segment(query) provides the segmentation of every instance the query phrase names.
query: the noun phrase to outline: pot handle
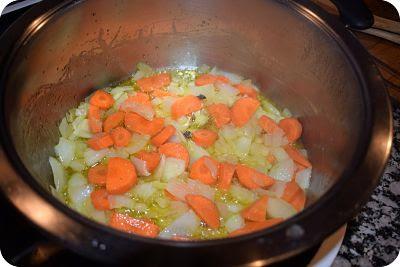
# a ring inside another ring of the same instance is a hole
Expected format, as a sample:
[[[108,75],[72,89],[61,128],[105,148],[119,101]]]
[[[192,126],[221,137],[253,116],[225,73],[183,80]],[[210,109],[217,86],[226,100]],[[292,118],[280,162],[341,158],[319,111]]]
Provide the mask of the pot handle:
[[[330,0],[337,8],[340,14],[341,19],[345,24],[351,28],[359,30],[370,28],[374,22],[374,18],[372,13],[363,1],[364,0]]]

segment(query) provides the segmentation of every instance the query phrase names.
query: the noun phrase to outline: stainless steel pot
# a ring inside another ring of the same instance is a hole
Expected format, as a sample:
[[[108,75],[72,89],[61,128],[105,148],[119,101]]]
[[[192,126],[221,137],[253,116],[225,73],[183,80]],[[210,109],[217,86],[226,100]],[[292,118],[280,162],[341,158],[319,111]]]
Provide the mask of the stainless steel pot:
[[[320,241],[352,217],[366,200],[379,179],[390,150],[392,130],[390,104],[380,76],[367,53],[354,37],[341,23],[308,1],[262,0],[245,1],[233,0],[178,0],[168,1],[144,0],[124,1],[89,0],[85,1],[67,1],[55,6],[55,1],[46,1],[19,20],[1,39],[4,48],[0,51],[1,84],[1,98],[0,129],[2,148],[0,155],[0,189],[15,206],[33,222],[77,252],[99,260],[186,264],[265,264],[285,258],[300,252]],[[48,159],[58,138],[57,124],[68,109],[76,105],[94,89],[127,76],[139,61],[144,61],[155,67],[189,67],[207,64],[249,77],[259,85],[265,95],[283,107],[288,107],[304,124],[304,141],[314,167],[307,209],[286,222],[265,230],[244,236],[211,241],[185,242],[151,239],[125,234],[86,219],[52,197],[48,187],[52,181]]]

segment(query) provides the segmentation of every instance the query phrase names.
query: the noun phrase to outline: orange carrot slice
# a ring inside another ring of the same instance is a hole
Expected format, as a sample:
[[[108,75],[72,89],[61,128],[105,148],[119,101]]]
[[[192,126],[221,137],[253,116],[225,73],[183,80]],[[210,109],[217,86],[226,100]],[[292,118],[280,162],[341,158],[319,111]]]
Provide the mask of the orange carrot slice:
[[[252,189],[260,188],[261,187],[266,187],[270,186],[274,183],[274,179],[252,168],[248,167],[244,165],[238,164],[236,167],[236,172],[238,179],[241,184],[247,188]]]
[[[189,154],[187,150],[182,144],[176,143],[165,143],[159,147],[159,152],[160,154],[164,154],[167,157],[172,157],[184,160],[186,163],[186,167],[188,166],[189,162]]]
[[[110,133],[111,133],[111,136],[114,142],[114,146],[117,147],[123,147],[127,146],[130,142],[132,135],[129,131],[124,128],[120,126],[119,127],[112,129]]]
[[[306,196],[304,191],[302,190],[298,192],[293,199],[290,204],[292,204],[292,206],[298,211],[302,211],[300,210],[304,209],[305,204],[306,200]]]
[[[235,236],[242,235],[265,229],[272,226],[277,224],[283,221],[283,219],[281,218],[272,218],[274,219],[269,219],[262,222],[247,222],[245,226],[242,228],[234,231],[229,234],[230,237]]]
[[[133,218],[125,214],[112,212],[109,222],[109,225],[114,228],[122,231],[147,237],[157,237],[160,230],[158,226],[153,223],[149,220]]]
[[[173,96],[173,94],[165,90],[159,89],[157,89],[153,91],[152,90],[151,95],[154,97],[158,97]]]
[[[202,109],[203,105],[202,101],[197,97],[193,95],[188,95],[178,99],[172,104],[171,109],[171,114],[173,119],[176,120],[183,116],[187,115],[191,113],[199,110]]]
[[[151,143],[156,146],[160,146],[166,142],[171,136],[175,134],[176,130],[174,126],[170,125],[168,125],[160,132],[151,139]]]
[[[113,140],[109,133],[99,133],[97,134],[95,134],[92,138],[87,141],[88,146],[93,149],[96,150],[100,150],[109,147],[113,145]]]
[[[282,199],[291,204],[292,204],[295,209],[299,211],[303,209],[305,204],[306,196],[305,197],[305,192],[300,188],[295,180],[290,181],[292,182],[287,183],[284,191],[282,197]]]
[[[89,183],[97,185],[104,185],[106,184],[107,170],[108,169],[106,165],[100,164],[90,168],[88,171],[88,179]]]
[[[217,208],[213,202],[207,198],[203,196],[199,195],[187,194],[185,197],[187,203],[192,210],[209,226],[214,229],[216,229],[220,227],[219,213]]]
[[[228,190],[230,187],[231,183],[235,170],[235,165],[228,163],[220,163],[219,165],[218,172],[218,176],[217,187],[223,190]]]
[[[294,162],[307,168],[309,168],[312,166],[310,162],[296,149],[289,145],[286,145],[284,148],[289,157],[293,159]]]
[[[104,128],[104,132],[108,132],[112,129],[118,126],[121,126],[123,123],[125,115],[125,112],[119,111],[116,112],[108,116],[105,120],[103,124]]]
[[[110,204],[108,198],[108,192],[103,188],[99,189],[95,189],[90,195],[91,200],[94,207],[98,210],[109,210],[110,208]]]
[[[216,83],[214,82],[218,81],[225,83],[229,83],[230,82],[228,78],[225,77],[220,75],[204,74],[196,78],[195,83],[196,86],[201,86]]]
[[[245,97],[237,100],[234,104],[231,109],[231,113],[232,121],[235,126],[240,127],[244,126],[250,119],[256,111],[259,106],[260,106],[260,102],[257,100],[249,97]]]
[[[88,114],[88,118],[89,128],[92,134],[93,133],[98,133],[102,131],[102,124],[100,108],[96,106],[89,104]]]
[[[107,109],[109,108],[113,105],[115,101],[111,95],[111,94],[101,90],[97,90],[90,98],[89,103],[102,109]]]
[[[139,87],[141,91],[147,92],[151,92],[158,89],[162,89],[164,87],[168,86],[171,82],[171,78],[170,74],[166,73],[161,73],[149,77],[138,79],[137,84]]]
[[[245,95],[252,98],[256,98],[257,96],[257,91],[253,88],[249,86],[242,84],[237,84],[233,86],[239,91],[241,95]]]
[[[153,136],[154,135],[161,131],[164,125],[164,119],[162,118],[154,118],[154,119],[150,121],[135,113],[132,113],[128,112],[125,116],[124,121],[126,128],[133,132],[139,133],[140,134]]]
[[[218,138],[218,134],[215,132],[210,130],[204,129],[200,129],[192,132],[192,140],[199,146],[207,148],[213,145],[214,143]]]
[[[220,103],[216,104],[213,104],[207,107],[207,110],[213,118],[214,120],[215,125],[219,128],[227,124],[231,121],[231,113],[227,105]]]
[[[267,207],[268,197],[266,196],[262,196],[261,198],[254,202],[248,207],[241,212],[242,217],[245,219],[250,220],[248,221],[262,222],[266,220],[267,211]]]
[[[302,126],[300,122],[297,119],[293,118],[287,118],[280,120],[279,125],[279,126],[284,132],[289,142],[294,142],[299,139],[302,133]]]
[[[218,169],[218,162],[208,156],[203,156],[193,163],[190,170],[189,177],[196,180],[208,185],[213,184],[217,181]]]
[[[156,169],[160,161],[160,154],[156,152],[149,152],[142,150],[136,154],[136,157],[146,162],[146,166],[148,171],[151,172]]]
[[[275,121],[268,117],[264,115],[258,119],[258,125],[268,134],[272,134],[280,131],[281,132],[282,130]]]
[[[122,194],[128,191],[136,184],[137,180],[136,170],[132,162],[126,159],[118,157],[109,158],[107,175],[106,182],[106,188],[108,193],[113,194]]]

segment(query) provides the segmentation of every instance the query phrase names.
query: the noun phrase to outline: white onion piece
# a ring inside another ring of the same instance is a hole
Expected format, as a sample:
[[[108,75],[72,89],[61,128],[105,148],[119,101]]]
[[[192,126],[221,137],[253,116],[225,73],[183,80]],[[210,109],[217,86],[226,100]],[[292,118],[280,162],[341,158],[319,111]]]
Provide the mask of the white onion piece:
[[[73,123],[72,124],[72,125],[74,128],[73,134],[76,136],[84,138],[91,138],[92,136],[92,134],[89,127],[88,119],[82,119],[82,117],[77,117]]]
[[[296,214],[296,210],[288,203],[278,198],[269,198],[267,204],[267,214],[273,218],[281,218],[285,219],[290,217]]]
[[[195,180],[191,179],[187,179],[187,183],[180,180],[175,179],[171,179],[168,183],[166,187],[167,191],[173,195],[177,198],[183,201],[185,201],[185,196],[188,194],[194,194],[201,195],[213,201],[214,200],[215,190],[211,187]]]
[[[128,153],[131,154],[133,154],[143,149],[147,144],[150,139],[150,136],[148,135],[142,135],[135,133],[133,133],[131,139],[131,140],[127,147],[126,146],[124,150]]]
[[[280,147],[288,144],[288,140],[287,139],[284,135],[283,131],[277,131],[271,134],[264,134],[264,144],[268,147]]]
[[[129,157],[129,153],[128,152],[127,153],[125,149],[121,148],[117,149],[113,148],[110,148],[106,156],[109,158],[116,157],[127,158]]]
[[[165,167],[163,173],[162,180],[167,181],[182,174],[185,171],[186,163],[184,160],[171,157],[167,157],[165,160]]]
[[[233,213],[237,213],[241,211],[243,208],[243,206],[239,204],[233,203],[229,203],[228,205],[227,203],[227,207],[229,211]]]
[[[161,232],[160,231],[159,237],[163,238],[182,237],[188,237],[192,236],[200,225],[200,220],[193,211],[189,210],[189,211],[180,216]]]
[[[273,192],[271,191],[273,190],[270,191],[271,188],[268,189],[270,190],[266,190],[261,188],[258,188],[256,189],[253,190],[259,195],[262,196],[275,196],[277,195]],[[274,186],[275,184],[278,181],[275,181]]]
[[[251,144],[252,139],[245,136],[242,136],[236,140],[236,152],[240,155],[246,155],[248,154],[250,150]]]
[[[241,215],[237,214],[232,216],[225,222],[225,226],[229,233],[233,232],[234,231],[244,227],[245,225],[244,219],[243,219]]]
[[[229,79],[229,81],[233,84],[239,84],[243,79],[242,77],[236,74],[228,72],[218,70],[217,72],[219,76],[220,75],[221,75]]]
[[[272,155],[276,158],[277,161],[280,161],[290,158],[289,156],[284,149],[280,147],[276,147],[271,150]]]
[[[61,137],[58,144],[54,147],[56,155],[58,156],[63,166],[68,167],[73,159],[75,155],[75,142]]]
[[[218,201],[217,203],[216,201],[217,210],[218,208],[219,214],[224,219],[228,217],[232,214],[229,210],[227,204]]]
[[[153,120],[155,113],[152,107],[150,106],[145,105],[141,103],[133,102],[129,102],[125,101],[120,105],[120,109],[127,112],[132,112],[136,113],[141,116],[148,120]]]
[[[75,208],[79,210],[83,207],[84,203],[87,199],[92,191],[92,186],[87,184],[86,178],[80,173],[76,173],[71,176],[71,177],[68,182],[68,194],[71,201],[71,203]]]
[[[145,183],[136,185],[131,191],[134,194],[140,198],[144,200],[146,200],[150,198],[157,190],[156,189],[150,181],[149,183]]]
[[[272,168],[269,172],[269,175],[275,179],[281,181],[288,182],[293,178],[296,167],[296,166],[291,158],[280,161],[278,161]]]
[[[308,169],[305,169],[296,173],[296,177],[295,178],[296,183],[303,189],[307,189],[310,185],[311,174],[312,172],[311,168],[306,168]]]
[[[91,166],[97,163],[103,159],[109,152],[109,149],[95,150],[88,148],[84,153],[84,159],[87,166]]]
[[[170,203],[168,211],[166,212],[166,216],[175,216],[180,215],[188,211],[189,209],[189,208],[186,203],[179,201],[170,201]]]
[[[63,166],[61,164],[58,160],[52,157],[49,157],[49,162],[52,170],[55,188],[57,192],[59,192],[63,189],[67,182]]]
[[[98,222],[106,224],[107,222],[107,217],[105,213],[105,211],[98,210],[95,208],[94,207],[91,201],[86,201],[86,207],[84,211],[84,214],[90,218]]]
[[[111,209],[120,208],[126,208],[133,209],[135,206],[135,201],[129,197],[124,195],[109,195],[108,198],[109,204],[110,202],[110,207]]]
[[[213,178],[214,177],[216,180],[217,178],[218,165],[216,165],[210,158],[206,157],[204,160],[204,162],[207,167],[210,171]]]
[[[147,162],[135,157],[132,157],[130,158],[135,167],[137,171],[140,176],[149,176],[151,174],[148,170],[147,166]]]
[[[249,204],[255,201],[256,199],[256,193],[243,187],[235,184],[232,184],[230,187],[229,191],[233,197],[237,199],[239,201],[246,204]]]
[[[268,189],[271,191],[275,194],[275,196],[279,198],[282,197],[283,194],[286,187],[286,182],[281,181],[277,180],[275,180],[275,183]]]
[[[156,178],[161,178],[163,176],[164,172],[166,159],[165,155],[161,155],[159,163],[157,167],[153,173],[153,176]]]
[[[187,146],[190,158],[190,166],[200,158],[204,156],[209,156],[209,153],[203,148],[199,146],[192,141],[188,141],[187,144]]]

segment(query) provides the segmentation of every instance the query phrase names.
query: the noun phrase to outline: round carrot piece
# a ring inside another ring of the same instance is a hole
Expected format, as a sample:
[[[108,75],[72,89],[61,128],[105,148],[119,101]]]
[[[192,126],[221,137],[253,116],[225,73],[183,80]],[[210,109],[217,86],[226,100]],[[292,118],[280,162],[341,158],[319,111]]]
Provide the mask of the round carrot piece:
[[[140,134],[153,136],[159,132],[161,131],[164,126],[164,119],[162,118],[154,118],[154,119],[150,121],[135,113],[132,113],[128,112],[125,116],[124,121],[126,128],[133,132],[139,133]]]
[[[120,126],[116,128],[111,130],[111,136],[114,142],[114,146],[117,147],[123,147],[127,146],[130,142],[132,135],[129,131],[124,128]]]
[[[146,162],[146,166],[148,171],[151,172],[156,169],[160,161],[160,154],[156,152],[148,152],[143,150],[139,152],[135,155],[135,156],[141,160],[145,161]]]
[[[182,144],[176,143],[165,143],[159,147],[159,152],[160,154],[164,154],[167,157],[172,157],[184,160],[186,163],[186,167],[188,166],[189,162],[189,154],[187,150]]]
[[[98,210],[110,210],[110,204],[108,198],[108,192],[103,188],[99,189],[95,189],[90,195],[91,200],[94,207]]]
[[[209,226],[214,229],[216,229],[220,227],[219,213],[217,208],[213,202],[207,198],[203,196],[199,195],[188,194],[184,197],[187,203],[196,214]]]
[[[151,92],[158,89],[162,89],[164,87],[168,86],[171,82],[171,78],[170,74],[166,73],[160,73],[162,74],[158,74],[148,77],[137,80],[137,84],[139,87],[141,91],[147,92]]]
[[[245,95],[252,98],[256,98],[257,96],[257,91],[253,88],[249,86],[242,84],[237,84],[233,86],[239,91],[241,95]]]
[[[208,156],[203,156],[193,163],[190,169],[189,177],[196,180],[208,185],[213,184],[217,181],[218,169],[218,162]]]
[[[242,217],[247,220],[252,221],[258,222],[262,222],[266,220],[267,211],[267,207],[268,197],[266,196],[262,196],[261,198],[254,202],[248,207],[241,212]]]
[[[248,97],[244,97],[237,100],[232,107],[231,110],[232,121],[235,126],[240,127],[244,126],[251,118],[256,111],[260,105],[260,103],[258,100]]]
[[[289,145],[285,145],[284,149],[291,159],[298,164],[307,168],[309,168],[312,166],[310,162],[296,149]]]
[[[114,157],[109,159],[108,163],[108,167],[106,183],[106,189],[108,193],[113,194],[122,194],[128,191],[136,184],[137,180],[136,170],[132,162],[126,159],[118,157]]]
[[[236,172],[239,182],[244,186],[249,189],[256,189],[262,187],[266,187],[270,186],[274,183],[274,179],[252,168],[248,167],[244,165],[238,164],[236,167]]]
[[[227,124],[231,121],[231,113],[228,106],[224,104],[220,103],[216,104],[213,104],[207,107],[207,110],[213,118],[214,120],[215,125],[219,128]]]
[[[92,138],[87,141],[88,146],[93,149],[96,150],[100,150],[109,147],[113,145],[113,140],[110,135],[111,134],[105,133],[97,133],[99,134],[95,134]]]
[[[218,178],[217,187],[223,190],[228,190],[231,184],[232,179],[235,171],[235,165],[228,163],[221,163],[219,164],[218,173]]]
[[[160,231],[159,227],[150,221],[151,220],[133,218],[125,214],[112,212],[111,216],[108,224],[112,227],[119,230],[133,234],[149,237],[157,237]]]
[[[268,117],[268,116],[262,115],[258,120],[258,125],[268,134],[272,134],[277,132],[282,131],[282,130],[275,121]]]
[[[160,132],[151,139],[151,143],[156,146],[160,146],[166,142],[171,136],[175,134],[176,130],[174,126],[170,125],[168,125]]]
[[[187,115],[191,113],[199,110],[202,109],[203,105],[202,101],[197,97],[193,95],[188,95],[178,99],[172,104],[171,109],[171,114],[173,119],[176,120],[183,116]]]
[[[213,145],[214,143],[218,138],[218,134],[213,131],[205,129],[198,129],[200,130],[193,131],[192,134],[192,138],[195,143],[200,146],[203,147],[207,148]]]
[[[279,127],[284,131],[287,138],[290,143],[292,143],[299,139],[302,133],[302,126],[300,122],[297,119],[293,118],[284,118],[286,119],[282,119],[279,123]]]
[[[89,103],[102,109],[107,109],[109,108],[113,105],[115,101],[112,96],[112,95],[106,92],[101,90],[97,90],[90,98]]]
[[[274,219],[269,219],[262,222],[247,222],[243,228],[236,230],[230,233],[229,236],[233,236],[242,235],[250,233],[264,229],[270,227],[283,221],[283,219],[281,218],[272,218]]]
[[[123,123],[125,115],[125,112],[121,111],[118,111],[108,116],[105,120],[103,124],[104,128],[104,132],[108,132],[112,129],[118,126],[121,126]]]
[[[104,185],[106,184],[107,170],[107,166],[102,164],[99,164],[95,166],[90,168],[88,171],[88,179],[89,183],[97,185]]]
[[[102,131],[102,124],[100,108],[91,104],[89,104],[88,112],[88,116],[89,128],[92,133],[98,133]]]

